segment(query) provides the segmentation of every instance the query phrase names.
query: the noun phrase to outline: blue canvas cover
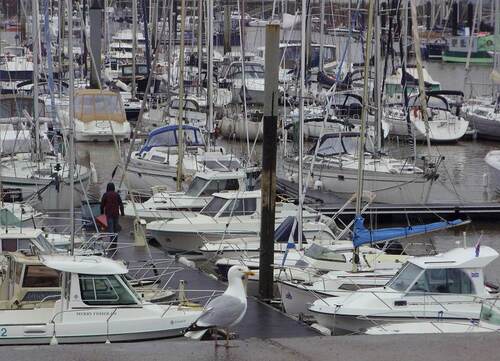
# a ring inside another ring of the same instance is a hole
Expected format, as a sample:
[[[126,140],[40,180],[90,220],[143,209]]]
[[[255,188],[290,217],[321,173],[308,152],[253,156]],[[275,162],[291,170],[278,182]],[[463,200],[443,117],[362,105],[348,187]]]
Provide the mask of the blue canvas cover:
[[[443,221],[420,225],[405,227],[399,227],[383,228],[375,230],[369,230],[364,225],[364,219],[362,216],[358,216],[355,221],[353,233],[353,244],[356,248],[365,244],[370,244],[408,237],[428,233],[434,231],[446,229],[450,227],[457,226],[465,222],[460,219],[458,219],[451,221]]]

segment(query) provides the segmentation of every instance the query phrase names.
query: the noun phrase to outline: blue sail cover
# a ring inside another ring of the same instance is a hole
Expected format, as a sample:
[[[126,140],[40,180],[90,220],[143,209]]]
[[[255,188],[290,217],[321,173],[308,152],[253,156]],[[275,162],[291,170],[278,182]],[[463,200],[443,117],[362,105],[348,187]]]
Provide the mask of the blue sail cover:
[[[168,125],[153,130],[149,133],[148,138],[139,153],[150,150],[154,147],[178,147],[178,125]],[[201,147],[205,146],[204,139],[200,129],[194,126],[184,124],[182,127],[184,134],[184,143],[188,146],[197,147]]]
[[[353,246],[358,247],[365,244],[382,242],[412,236],[428,233],[434,231],[440,230],[459,225],[465,222],[459,219],[451,221],[444,221],[406,227],[399,227],[383,228],[375,230],[370,230],[364,227],[364,218],[360,216],[355,219],[353,234]]]

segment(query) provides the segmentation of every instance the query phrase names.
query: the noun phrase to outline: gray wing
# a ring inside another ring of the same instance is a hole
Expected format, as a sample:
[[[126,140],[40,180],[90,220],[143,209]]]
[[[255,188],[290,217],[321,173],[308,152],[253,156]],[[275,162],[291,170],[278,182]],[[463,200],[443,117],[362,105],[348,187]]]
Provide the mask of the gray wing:
[[[234,296],[222,295],[207,303],[206,309],[196,322],[196,325],[202,327],[228,327],[240,319],[246,311],[246,304]]]

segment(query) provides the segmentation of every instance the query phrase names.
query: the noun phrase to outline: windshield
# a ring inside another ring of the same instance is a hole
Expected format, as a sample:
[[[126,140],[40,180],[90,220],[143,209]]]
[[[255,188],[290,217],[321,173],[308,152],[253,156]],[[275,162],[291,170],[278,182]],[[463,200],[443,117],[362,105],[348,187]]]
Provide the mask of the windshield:
[[[207,184],[207,180],[197,177],[195,177],[191,184],[186,192],[186,195],[193,196],[198,196],[206,185]]]
[[[39,234],[34,240],[33,238],[33,243],[39,251],[48,254],[56,252],[56,249],[53,244],[52,244],[45,238],[43,234]]]
[[[405,292],[421,273],[423,269],[413,264],[408,262],[388,283],[388,287],[400,292]]]
[[[222,198],[218,197],[214,197],[200,212],[200,214],[211,216],[213,217],[213,216],[217,215],[222,208],[227,203],[227,199]]]

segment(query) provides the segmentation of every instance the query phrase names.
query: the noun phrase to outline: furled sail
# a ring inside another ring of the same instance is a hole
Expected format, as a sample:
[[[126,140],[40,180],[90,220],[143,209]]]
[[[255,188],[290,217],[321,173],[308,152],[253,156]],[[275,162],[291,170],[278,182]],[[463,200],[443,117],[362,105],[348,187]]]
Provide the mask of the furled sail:
[[[443,221],[420,225],[405,227],[398,227],[384,228],[373,230],[367,229],[364,225],[364,218],[360,216],[355,219],[353,234],[353,245],[356,247],[366,244],[382,242],[414,236],[445,229],[469,223],[465,221],[458,219],[451,221]]]

